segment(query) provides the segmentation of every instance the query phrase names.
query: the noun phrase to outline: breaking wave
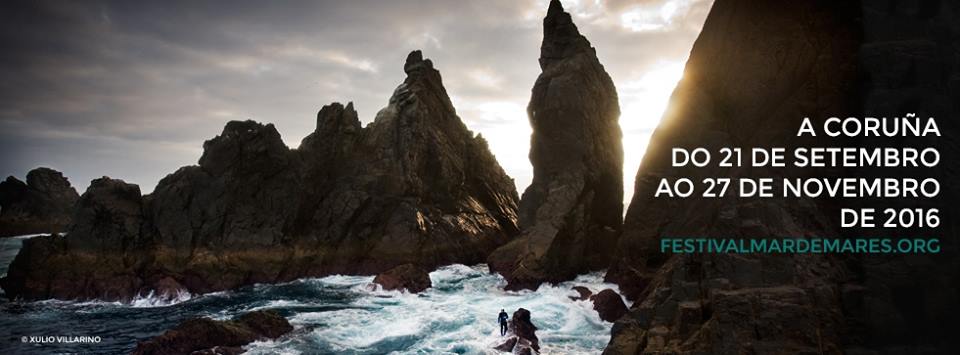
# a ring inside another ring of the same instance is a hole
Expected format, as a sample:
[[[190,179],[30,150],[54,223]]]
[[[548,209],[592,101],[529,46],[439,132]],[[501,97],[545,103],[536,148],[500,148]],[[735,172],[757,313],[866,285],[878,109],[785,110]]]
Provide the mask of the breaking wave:
[[[511,313],[518,308],[530,309],[544,354],[599,354],[610,339],[611,323],[600,320],[589,301],[572,301],[572,286],[584,286],[595,292],[616,286],[602,282],[602,273],[592,273],[555,286],[544,285],[537,291],[512,292],[502,290],[506,282],[498,275],[488,273],[485,265],[470,266],[450,265],[430,273],[433,287],[419,294],[383,290],[371,284],[372,276],[334,276],[301,280],[275,285],[254,285],[237,290],[200,295],[185,293],[170,296],[144,295],[127,303],[54,301],[22,302],[0,301],[0,338],[8,340],[28,336],[68,335],[102,337],[100,344],[25,344],[7,341],[0,345],[4,353],[94,352],[99,353],[129,352],[140,341],[159,334],[186,319],[199,316],[227,319],[252,310],[273,309],[288,319],[296,329],[278,340],[254,342],[246,347],[250,354],[421,354],[425,353],[494,354],[492,347],[502,342],[496,321],[499,310],[504,309]],[[15,252],[5,243],[0,257],[4,273]]]

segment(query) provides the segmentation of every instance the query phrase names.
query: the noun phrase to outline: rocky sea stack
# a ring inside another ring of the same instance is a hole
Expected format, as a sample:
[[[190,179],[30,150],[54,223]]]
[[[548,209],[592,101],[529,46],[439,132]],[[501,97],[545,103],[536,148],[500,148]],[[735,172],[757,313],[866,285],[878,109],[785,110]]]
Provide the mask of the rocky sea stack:
[[[484,261],[490,252],[517,235],[517,196],[514,185],[490,152],[484,139],[468,130],[456,113],[432,62],[414,50],[403,65],[407,76],[373,122],[362,128],[353,105],[330,104],[319,111],[316,130],[305,138],[298,149],[288,149],[273,125],[247,121],[229,121],[220,135],[206,142],[198,166],[186,166],[162,179],[152,194],[141,196],[138,186],[107,178],[95,180],[79,201],[73,226],[66,237],[50,236],[27,240],[1,283],[9,298],[128,299],[138,294],[184,291],[199,293],[230,289],[255,283],[272,283],[333,274],[376,274],[407,263],[429,269],[451,263],[476,264]]]
[[[555,0],[550,3],[547,15],[543,21],[544,31],[540,60],[542,71],[535,84],[527,111],[533,131],[529,156],[534,170],[533,181],[523,194],[520,205],[520,225],[523,236],[494,252],[488,260],[491,270],[502,273],[508,281],[508,289],[535,289],[543,282],[558,282],[572,279],[578,274],[607,267],[621,229],[623,189],[622,173],[623,157],[617,93],[612,80],[605,71],[589,41],[580,34],[570,15],[564,11],[559,1]]]
[[[67,179],[59,171],[43,167],[29,171],[24,182],[10,175],[5,181],[0,182],[0,237],[42,233],[59,233],[65,231],[70,223],[74,206],[79,198],[78,194]]]

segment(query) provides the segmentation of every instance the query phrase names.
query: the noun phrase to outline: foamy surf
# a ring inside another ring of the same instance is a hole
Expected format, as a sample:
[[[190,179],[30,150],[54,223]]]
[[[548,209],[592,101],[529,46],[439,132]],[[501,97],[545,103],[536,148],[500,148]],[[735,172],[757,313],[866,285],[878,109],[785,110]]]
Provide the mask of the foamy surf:
[[[157,295],[154,291],[150,291],[146,296],[138,295],[129,302],[129,306],[137,308],[160,307],[165,307],[174,305],[188,301],[194,297],[191,293],[184,290],[177,290],[176,294],[167,294]]]
[[[540,338],[543,353],[588,354],[600,353],[608,341],[612,324],[601,320],[588,301],[574,301],[569,298],[577,294],[570,287],[581,285],[596,291],[617,286],[602,282],[602,274],[598,273],[581,276],[575,280],[554,286],[544,285],[537,291],[503,292],[505,282],[501,276],[487,273],[485,265],[474,266],[450,265],[430,273],[433,287],[419,294],[382,290],[370,286],[371,277],[334,276],[305,282],[321,291],[331,287],[348,290],[359,295],[340,309],[296,313],[288,318],[299,332],[278,341],[254,343],[248,347],[252,353],[303,352],[367,354],[382,353],[497,353],[491,348],[504,340],[499,334],[496,318],[500,309],[512,311],[522,307],[530,310]],[[277,309],[283,309],[284,304],[275,304]],[[257,309],[272,308],[268,305]]]
[[[332,276],[297,280],[282,284],[249,286],[237,290],[198,295],[186,293],[160,296],[148,293],[129,302],[75,301],[1,302],[5,317],[0,317],[0,329],[8,337],[26,334],[44,334],[67,329],[76,334],[102,337],[104,341],[91,348],[79,348],[65,344],[48,344],[43,350],[47,352],[77,352],[88,351],[127,353],[141,340],[160,334],[186,319],[203,316],[223,320],[254,310],[273,309],[288,319],[295,328],[292,332],[276,340],[251,343],[245,348],[252,354],[495,354],[492,348],[505,340],[499,333],[497,314],[501,308],[511,313],[521,307],[530,310],[544,354],[599,354],[610,339],[611,323],[600,320],[589,301],[572,301],[569,296],[577,296],[572,286],[584,286],[595,292],[617,286],[602,282],[602,273],[583,275],[574,280],[554,286],[545,284],[537,291],[504,292],[505,281],[498,275],[488,273],[485,265],[470,266],[450,265],[430,273],[433,287],[419,294],[384,290],[372,284],[373,276]],[[25,347],[10,349],[17,352],[36,350]]]

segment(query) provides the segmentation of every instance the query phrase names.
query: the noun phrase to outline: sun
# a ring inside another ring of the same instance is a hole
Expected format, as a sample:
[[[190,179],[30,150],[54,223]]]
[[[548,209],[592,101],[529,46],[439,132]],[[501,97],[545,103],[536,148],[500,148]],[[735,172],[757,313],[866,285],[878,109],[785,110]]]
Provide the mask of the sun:
[[[621,115],[619,121],[623,134],[622,142],[624,153],[624,203],[628,205],[634,190],[634,177],[652,134],[658,125],[673,90],[682,75],[684,66],[682,61],[662,61],[653,66],[650,70],[641,73],[617,85],[621,108]],[[469,117],[474,129],[482,131],[491,151],[505,170],[510,172],[515,181],[518,191],[522,191],[532,182],[532,173],[528,156],[531,129],[526,114],[524,97],[511,100],[477,103],[455,96],[450,97],[462,117]],[[484,83],[488,82],[481,72],[476,72],[475,79]]]
[[[625,204],[629,202],[632,198],[635,175],[645,152],[652,134],[658,125],[672,93],[683,74],[684,63],[679,61],[666,61],[658,63],[650,70],[618,87],[621,104],[621,114],[619,122],[623,132],[624,164],[624,176]]]

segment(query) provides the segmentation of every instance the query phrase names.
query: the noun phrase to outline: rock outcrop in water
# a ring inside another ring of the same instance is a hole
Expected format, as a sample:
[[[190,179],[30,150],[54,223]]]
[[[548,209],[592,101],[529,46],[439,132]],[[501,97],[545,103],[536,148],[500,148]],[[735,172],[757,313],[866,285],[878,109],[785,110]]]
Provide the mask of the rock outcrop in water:
[[[571,288],[579,295],[577,296],[569,296],[570,299],[576,301],[588,300],[593,294],[591,290],[583,286],[575,286]]]
[[[379,274],[374,278],[373,283],[380,285],[385,290],[406,290],[412,293],[417,293],[426,290],[432,286],[428,271],[412,264],[405,264]]]
[[[64,231],[70,223],[73,208],[79,197],[76,191],[62,174],[55,170],[41,167],[32,170],[28,173],[24,182],[12,176],[0,183],[0,237],[29,234],[46,233],[59,233]]]
[[[251,121],[227,123],[220,135],[206,142],[198,166],[186,166],[162,179],[152,194],[141,196],[137,186],[106,178],[95,180],[78,204],[75,222],[66,237],[42,237],[26,241],[1,284],[10,298],[126,299],[153,291],[169,293],[178,288],[194,293],[218,291],[256,283],[271,283],[332,274],[376,274],[406,263],[429,268],[452,263],[476,264],[517,234],[517,195],[513,183],[490,153],[485,140],[469,131],[458,117],[431,61],[416,51],[410,54],[403,68],[408,75],[373,122],[362,128],[352,105],[334,104],[323,107],[317,115],[317,128],[294,150],[285,146],[274,126]]]
[[[538,337],[535,335],[537,328],[531,321],[531,314],[529,310],[520,307],[513,315],[509,322],[508,328],[509,330],[509,338],[503,343],[495,347],[495,350],[517,354],[539,354],[540,347]]]
[[[932,174],[942,181],[957,181],[955,161],[922,173],[916,169],[676,168],[670,166],[671,147],[786,147],[788,152],[796,146],[936,146],[944,156],[957,155],[957,145],[941,139],[907,138],[893,144],[891,139],[832,139],[828,137],[795,137],[801,119],[809,116],[817,127],[828,117],[890,117],[916,111],[920,117],[937,117],[945,137],[956,133],[958,73],[956,6],[936,1],[912,4],[839,2],[793,2],[771,3],[735,0],[717,0],[693,48],[682,79],[649,146],[637,176],[634,197],[627,213],[617,259],[607,275],[635,302],[630,312],[616,322],[606,354],[696,353],[950,353],[958,340],[940,325],[944,319],[957,319],[957,209],[949,202],[960,196],[952,182],[939,200],[914,200],[751,199],[747,198],[681,199],[653,198],[660,178],[687,177],[696,182],[705,177],[866,177]],[[863,230],[838,228],[838,207],[938,207],[953,219],[937,229],[945,255],[695,254],[665,254],[658,249],[662,236],[705,236],[739,238],[854,236],[915,237],[916,230]]]
[[[570,15],[564,11],[559,1],[553,0],[543,22],[544,30],[540,61],[542,71],[535,84],[527,111],[533,131],[529,156],[534,170],[533,181],[521,197],[520,212],[521,237],[494,252],[488,259],[491,270],[503,274],[508,281],[508,289],[535,289],[543,282],[558,282],[572,279],[585,271],[602,269],[607,266],[621,228],[623,191],[622,172],[623,157],[617,93],[612,81],[600,63],[588,40],[580,34]]]
[[[244,353],[242,346],[261,339],[275,339],[293,330],[289,322],[275,311],[265,310],[247,313],[229,321],[219,321],[208,318],[195,318],[182,322],[174,328],[154,338],[138,343],[132,354],[137,355],[170,355],[193,354],[227,354],[231,355]]]
[[[628,310],[620,295],[615,291],[611,289],[605,289],[589,297],[590,300],[593,304],[593,308],[598,314],[601,319],[608,322],[614,322],[627,313]]]

